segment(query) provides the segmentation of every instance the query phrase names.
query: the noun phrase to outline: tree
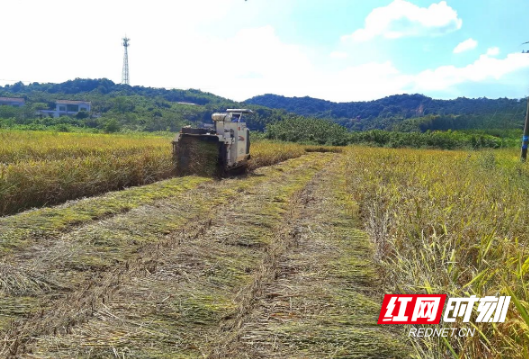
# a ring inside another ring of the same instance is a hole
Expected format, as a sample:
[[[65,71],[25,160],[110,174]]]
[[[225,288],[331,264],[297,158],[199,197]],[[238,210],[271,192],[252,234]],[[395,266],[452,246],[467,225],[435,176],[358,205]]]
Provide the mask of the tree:
[[[116,111],[122,114],[133,111],[135,107],[133,102],[129,99],[123,96],[119,96],[121,97],[116,97],[113,101],[113,106]]]
[[[117,120],[115,119],[109,119],[104,125],[103,130],[107,133],[114,133],[119,131],[120,130],[120,126]]]

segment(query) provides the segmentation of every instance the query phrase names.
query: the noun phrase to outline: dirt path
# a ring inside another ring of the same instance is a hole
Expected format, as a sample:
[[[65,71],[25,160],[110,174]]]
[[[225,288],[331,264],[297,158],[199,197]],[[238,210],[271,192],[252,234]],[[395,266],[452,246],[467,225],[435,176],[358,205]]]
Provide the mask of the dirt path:
[[[390,358],[404,356],[405,350],[394,334],[375,324],[381,300],[369,242],[363,234],[355,229],[342,192],[341,155],[315,153],[258,171],[249,178],[206,183],[152,205],[142,206],[100,222],[77,227],[58,238],[51,238],[5,256],[4,271],[11,273],[12,281],[3,285],[0,300],[9,310],[0,311],[0,355],[14,357],[55,358],[87,357],[146,358],[291,358],[357,357]]]

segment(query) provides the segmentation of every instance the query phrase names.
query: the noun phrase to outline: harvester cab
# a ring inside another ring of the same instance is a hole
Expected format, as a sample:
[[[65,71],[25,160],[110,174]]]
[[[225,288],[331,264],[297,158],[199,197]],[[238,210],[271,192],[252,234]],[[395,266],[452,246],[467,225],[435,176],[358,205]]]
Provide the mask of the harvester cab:
[[[247,109],[229,109],[224,113],[213,113],[212,118],[215,128],[197,128],[183,127],[173,142],[173,157],[177,174],[182,175],[196,174],[203,175],[215,175],[222,176],[229,173],[240,172],[244,171],[250,158],[250,133],[243,116],[254,112]]]

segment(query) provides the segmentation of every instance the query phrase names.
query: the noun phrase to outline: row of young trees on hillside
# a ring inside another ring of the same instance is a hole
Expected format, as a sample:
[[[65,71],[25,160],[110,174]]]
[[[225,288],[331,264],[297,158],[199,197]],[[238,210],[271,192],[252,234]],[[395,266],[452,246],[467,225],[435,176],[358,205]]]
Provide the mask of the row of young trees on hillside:
[[[302,143],[313,144],[343,146],[349,143],[350,135],[346,128],[330,121],[300,117],[289,117],[289,118],[267,125],[265,135],[267,138],[285,141],[300,142]]]
[[[359,132],[350,132],[345,128],[328,120],[303,118],[304,117],[292,117],[283,121],[270,124],[266,127],[265,137],[270,139],[297,142],[307,144],[340,146],[350,144],[360,144],[372,146],[399,148],[397,147],[431,148],[451,149],[462,148],[491,148],[510,147],[518,144],[518,131],[510,131],[506,133],[510,137],[500,137],[485,133],[477,133],[454,131],[428,131],[424,133],[418,132],[401,132],[378,130]]]

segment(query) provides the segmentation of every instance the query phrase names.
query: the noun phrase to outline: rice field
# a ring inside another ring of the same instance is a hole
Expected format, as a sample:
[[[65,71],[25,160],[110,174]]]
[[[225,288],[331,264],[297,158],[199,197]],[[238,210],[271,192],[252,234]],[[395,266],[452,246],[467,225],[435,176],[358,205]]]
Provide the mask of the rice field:
[[[35,206],[44,206],[82,197],[94,197],[0,218],[0,253],[4,258],[0,291],[10,317],[4,323],[9,345],[26,342],[24,351],[33,346],[71,358],[78,342],[105,353],[142,353],[147,347],[167,353],[174,343],[162,342],[175,333],[182,336],[182,357],[228,357],[232,350],[241,355],[251,349],[260,354],[272,334],[285,357],[305,348],[350,357],[405,357],[411,347],[416,358],[529,358],[529,308],[527,282],[529,274],[529,167],[519,162],[516,150],[472,151],[447,151],[353,147],[341,148],[305,146],[263,141],[252,144],[250,170],[256,170],[256,176],[219,181],[197,176],[173,177],[171,137],[19,132],[1,132],[0,214],[10,214]],[[410,327],[382,328],[375,324],[383,293],[439,293],[454,297],[511,295],[512,299],[505,323],[443,323],[444,328],[469,326],[478,332],[474,337],[408,339],[405,332]],[[106,340],[116,327],[128,322],[105,315],[110,305],[120,318],[132,318],[150,331],[152,338],[125,326],[118,342]],[[52,310],[57,299],[67,307],[75,297],[85,314],[70,323]],[[160,313],[141,312],[128,298],[142,297],[137,290],[151,284],[154,297],[143,298],[148,307],[164,308]],[[166,273],[193,275],[194,282],[165,280]],[[96,292],[93,288],[91,272],[107,275],[110,282],[102,281]],[[228,256],[216,256],[206,250],[221,243]],[[113,302],[106,297],[109,288],[121,288]],[[157,243],[163,243],[175,255],[169,258]],[[60,333],[60,337],[49,333],[48,319]],[[212,343],[202,343],[203,330],[213,337]],[[149,282],[135,283],[140,272],[149,278]],[[17,321],[26,323],[22,335],[15,329]],[[158,252],[151,258],[163,271],[141,256]],[[366,345],[342,347],[349,339]],[[49,316],[38,316],[36,308],[47,308]],[[390,330],[374,342],[373,335],[383,330]],[[188,293],[173,301],[170,293]],[[225,344],[225,327],[232,333]],[[231,222],[218,213],[231,213]],[[264,252],[256,262],[256,248]],[[182,273],[179,269],[183,262],[189,265]],[[93,302],[82,301],[87,292]],[[197,332],[186,337],[189,327]],[[334,342],[336,335],[347,339]],[[82,324],[84,329],[69,331]],[[124,191],[110,191],[135,186]]]
[[[118,135],[16,131],[0,131],[0,203],[0,215],[12,214],[28,208],[57,204],[69,200],[155,182],[174,175],[171,150],[171,137],[132,135]],[[292,144],[276,144],[269,142],[259,142],[252,145],[252,159],[250,169],[272,164],[305,154],[303,146]]]
[[[467,297],[474,294],[478,297],[507,295],[513,296],[506,323],[475,323],[477,333],[474,337],[418,340],[414,343],[418,357],[441,358],[529,358],[529,310],[527,282],[529,275],[528,230],[529,222],[529,167],[519,162],[517,150],[504,150],[477,152],[363,148],[357,147],[348,150],[347,163],[347,188],[356,205],[354,215],[359,217],[363,226],[377,246],[377,256],[388,293],[439,293],[454,297]],[[452,325],[459,328],[465,325],[457,322]],[[452,323],[444,323],[443,327],[449,327]]]
[[[0,357],[13,358],[260,358],[406,358],[410,348],[392,328],[375,325],[382,293],[379,276],[373,261],[373,244],[350,215],[350,203],[345,192],[344,156],[320,151],[256,169],[252,175],[216,181],[206,177],[190,176],[177,177],[151,184],[0,218]]]
[[[4,164],[19,163],[29,161],[55,161],[69,159],[69,160],[94,156],[104,156],[110,153],[114,155],[125,156],[133,155],[146,150],[153,150],[167,146],[168,137],[150,136],[137,134],[119,135],[57,132],[0,130],[0,163]]]

